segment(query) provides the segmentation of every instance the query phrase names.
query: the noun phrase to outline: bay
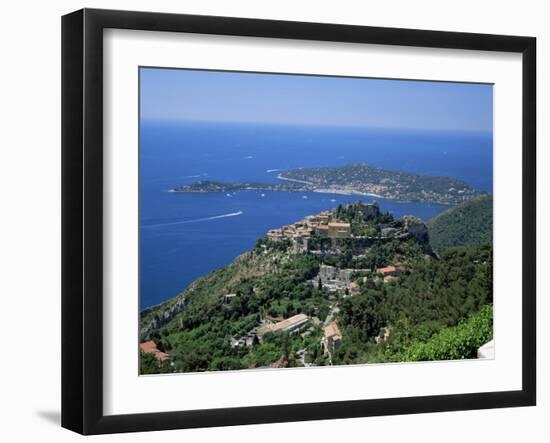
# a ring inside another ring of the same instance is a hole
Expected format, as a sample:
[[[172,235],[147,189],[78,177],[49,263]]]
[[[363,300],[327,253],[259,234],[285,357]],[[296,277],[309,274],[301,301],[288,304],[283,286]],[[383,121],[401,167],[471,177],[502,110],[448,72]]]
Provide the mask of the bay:
[[[382,210],[391,212],[394,216],[414,215],[426,221],[448,208],[438,204],[402,202],[366,197],[313,193],[239,191],[234,193],[169,193],[170,188],[202,179],[229,181],[251,181],[276,182],[279,170],[306,167],[335,166],[361,162],[384,168],[429,175],[444,175],[462,179],[479,190],[492,192],[492,136],[486,133],[435,132],[412,130],[335,127],[293,126],[214,123],[142,121],[140,127],[140,308],[144,309],[175,296],[197,278],[231,262],[235,257],[251,248],[266,231],[333,207],[360,199],[366,202],[378,201]]]

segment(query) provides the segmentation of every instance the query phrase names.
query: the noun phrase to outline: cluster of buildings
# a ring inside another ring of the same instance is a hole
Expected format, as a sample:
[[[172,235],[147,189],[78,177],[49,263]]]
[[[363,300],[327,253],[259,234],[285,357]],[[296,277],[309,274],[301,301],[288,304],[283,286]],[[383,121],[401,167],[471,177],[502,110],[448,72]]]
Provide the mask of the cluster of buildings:
[[[381,279],[386,283],[397,280],[401,270],[397,265],[391,265],[377,268],[374,273],[369,269],[354,269],[350,268],[342,269],[329,265],[321,264],[318,275],[309,282],[316,286],[320,285],[330,293],[334,294],[341,293],[351,296],[360,294],[360,287],[356,280],[358,276],[363,282],[367,282],[367,278]],[[371,277],[367,277],[370,273]]]
[[[363,274],[368,274],[371,269],[354,269],[350,268],[342,269],[329,265],[321,264],[320,266],[318,275],[310,281],[315,285],[320,285],[330,293],[346,292],[351,295],[355,295],[359,293],[359,286],[352,279],[352,275]]]
[[[268,231],[267,237],[274,240],[287,239],[293,240],[308,239],[313,235],[317,235],[322,237],[335,238],[351,238],[351,227],[350,223],[341,222],[335,219],[334,214],[329,211],[324,211],[319,214],[305,217],[304,219],[289,225],[282,226],[281,228]]]
[[[246,346],[247,347],[253,346],[255,341],[257,338],[257,334],[256,329],[253,329],[246,334],[241,337],[237,339],[236,339],[232,337],[230,340],[230,344],[232,348],[242,347]]]
[[[163,352],[158,349],[156,343],[152,340],[144,342],[140,343],[139,348],[143,353],[152,354],[160,365],[170,361],[170,354]]]
[[[266,321],[261,325],[248,333],[247,335],[242,337],[238,340],[233,340],[232,347],[248,346],[252,346],[256,336],[260,341],[266,333],[280,333],[284,332],[293,333],[301,331],[310,324],[311,318],[304,314],[298,314],[274,323]],[[334,320],[324,327],[324,331],[321,343],[325,354],[331,355],[339,346],[342,340],[342,335],[338,326],[337,322]],[[281,359],[270,366],[272,367],[285,367],[288,362]]]

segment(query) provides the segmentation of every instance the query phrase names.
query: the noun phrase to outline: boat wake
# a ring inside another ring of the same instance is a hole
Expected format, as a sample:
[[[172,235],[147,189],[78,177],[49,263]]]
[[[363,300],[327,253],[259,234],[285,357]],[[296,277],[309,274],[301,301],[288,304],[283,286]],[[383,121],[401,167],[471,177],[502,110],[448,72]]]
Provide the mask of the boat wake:
[[[219,219],[223,218],[239,216],[243,214],[243,211],[239,211],[220,215],[213,216],[181,221],[148,225],[141,226],[144,228],[154,228],[158,227],[175,225],[191,223],[207,221]]]

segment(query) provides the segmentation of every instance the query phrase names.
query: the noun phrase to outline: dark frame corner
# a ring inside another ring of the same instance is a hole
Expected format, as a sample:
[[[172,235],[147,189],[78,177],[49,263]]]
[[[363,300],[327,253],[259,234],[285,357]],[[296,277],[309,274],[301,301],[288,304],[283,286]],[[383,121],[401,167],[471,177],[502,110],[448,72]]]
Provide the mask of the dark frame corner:
[[[536,405],[536,38],[432,31],[205,16],[83,9],[64,16],[62,20],[62,426],[82,434],[94,434],[250,424],[479,409]],[[310,40],[511,52],[523,54],[523,235],[522,354],[523,388],[516,391],[302,404],[171,412],[108,416],[103,415],[102,336],[102,119],[102,35],[105,28],[113,28]]]

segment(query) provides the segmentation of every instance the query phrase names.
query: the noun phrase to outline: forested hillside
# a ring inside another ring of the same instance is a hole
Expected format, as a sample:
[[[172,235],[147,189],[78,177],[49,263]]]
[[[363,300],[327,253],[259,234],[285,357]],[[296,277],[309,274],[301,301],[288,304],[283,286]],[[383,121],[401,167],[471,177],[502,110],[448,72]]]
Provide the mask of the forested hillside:
[[[462,204],[447,210],[434,218],[428,223],[431,247],[436,253],[441,255],[447,248],[458,246],[470,246],[488,242],[492,242],[493,224],[493,200],[492,195],[484,195]]]
[[[340,321],[343,334],[342,344],[335,355],[334,361],[341,364],[398,361],[426,360],[430,352],[439,359],[464,358],[475,357],[475,350],[483,343],[479,343],[479,331],[456,329],[457,325],[492,305],[492,247],[487,244],[479,246],[452,248],[439,259],[427,258],[419,261],[396,281],[385,285],[366,285],[360,297],[345,298],[341,304]],[[482,339],[492,338],[492,317],[481,334]],[[444,338],[456,332],[462,334],[463,340],[445,342]],[[434,341],[434,336],[451,327],[444,337]]]

